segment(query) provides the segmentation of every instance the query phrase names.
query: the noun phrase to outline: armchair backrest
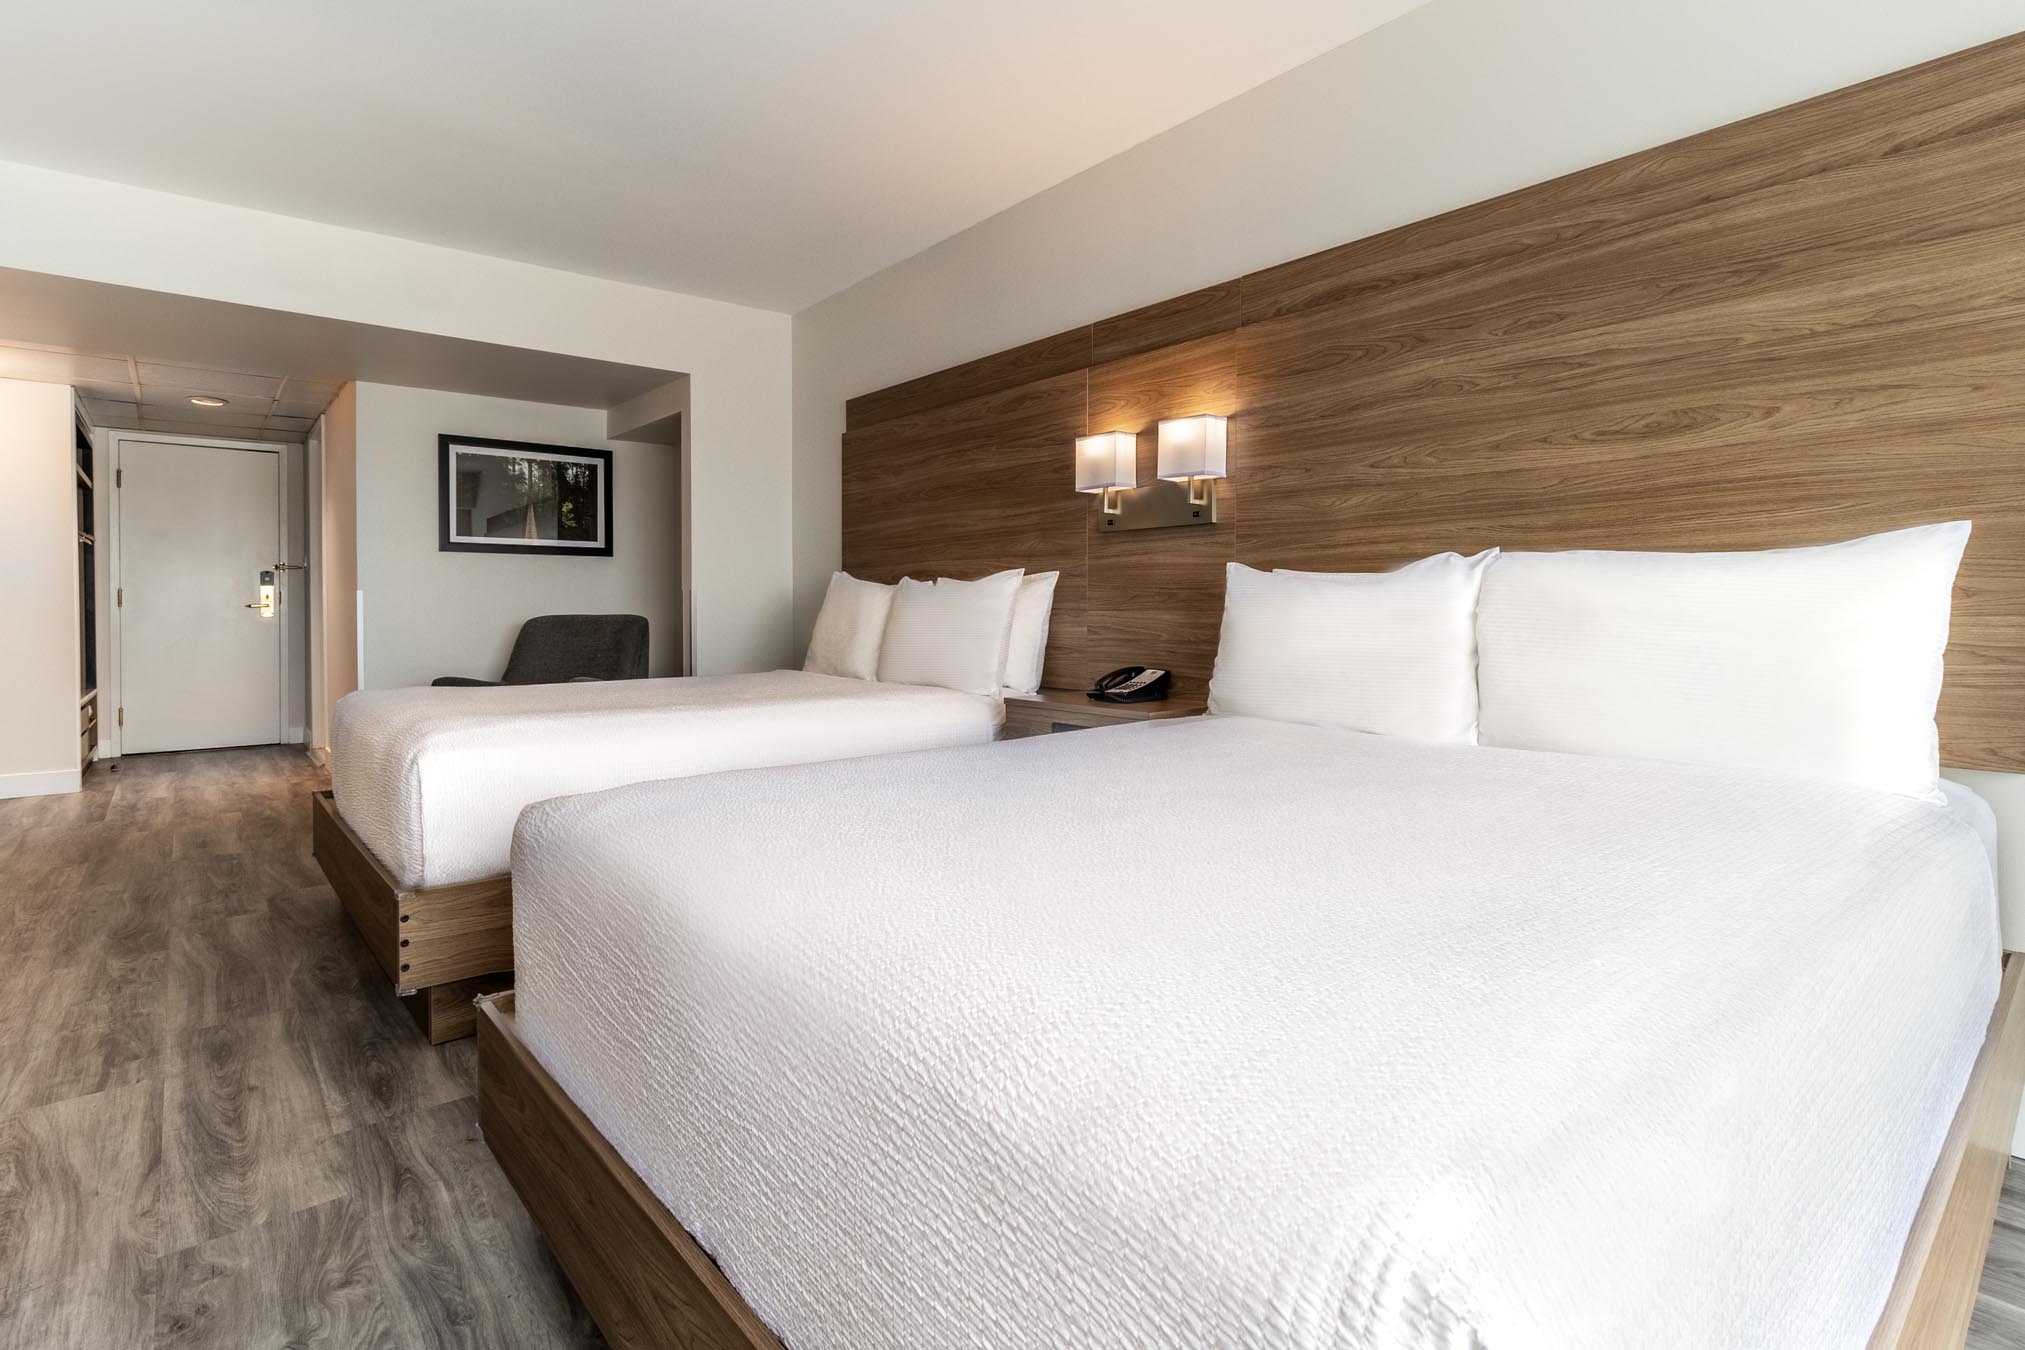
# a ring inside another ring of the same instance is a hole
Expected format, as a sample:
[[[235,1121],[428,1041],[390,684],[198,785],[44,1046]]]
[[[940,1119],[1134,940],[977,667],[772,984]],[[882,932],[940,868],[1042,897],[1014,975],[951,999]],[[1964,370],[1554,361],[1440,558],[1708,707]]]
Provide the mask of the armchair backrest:
[[[640,615],[545,615],[526,620],[517,636],[502,681],[509,685],[567,682],[582,675],[603,680],[646,678],[648,671],[648,620]]]

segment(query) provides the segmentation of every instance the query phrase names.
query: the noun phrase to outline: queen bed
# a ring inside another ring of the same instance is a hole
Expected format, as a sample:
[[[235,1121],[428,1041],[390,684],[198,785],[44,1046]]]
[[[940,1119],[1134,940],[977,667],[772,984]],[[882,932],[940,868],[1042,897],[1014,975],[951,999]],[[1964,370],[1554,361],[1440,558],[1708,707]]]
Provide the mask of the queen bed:
[[[1940,1347],[1959,1344],[2025,1079],[2025,1008],[1999,932],[1991,812],[1972,792],[1941,784],[1934,716],[1964,521],[1816,547],[1744,553],[1444,553],[1385,574],[1266,573],[1230,564],[1209,717],[997,745],[642,785],[532,806],[514,834],[518,988],[481,1012],[481,1116],[493,1148],[616,1345],[897,1347],[946,1344],[1339,1347]]]
[[[743,1307],[791,1347],[958,1344],[1597,1347],[1860,1346],[1882,1319],[1914,1222],[1994,1027],[2012,1042],[1999,1071],[2015,1111],[2018,1033],[2000,948],[1989,853],[1971,796],[1938,803],[1766,773],[1477,747],[1433,746],[1241,717],[1215,717],[997,746],[633,787],[534,807],[516,839],[519,987],[481,1032],[486,1136],[527,1195],[526,1073],[540,1072],[723,1273]],[[654,1344],[640,1309],[616,1316],[592,1303],[615,1344]],[[777,823],[817,815],[824,828],[784,848]],[[574,1278],[589,1284],[551,1216],[535,1205]],[[1091,828],[1071,828],[1063,802],[1101,803]]]
[[[747,675],[471,689],[402,689],[356,693],[341,701],[333,727],[332,790],[312,798],[314,851],[362,936],[433,1042],[471,1033],[473,994],[501,986],[513,960],[508,846],[521,808],[538,799],[648,779],[895,751],[973,745],[992,741],[1004,714],[998,699],[947,689],[784,670]]]
[[[1029,693],[1039,685],[1057,574],[1011,569],[974,581],[872,583],[837,573],[818,616],[803,669],[734,675],[476,688],[408,688],[355,692],[339,702],[332,733],[332,789],[312,796],[312,848],[349,916],[432,1043],[472,1034],[475,995],[505,986],[514,958],[509,850],[516,817],[533,801],[635,782],[893,752],[977,745],[995,740],[1003,721],[1002,693]]]

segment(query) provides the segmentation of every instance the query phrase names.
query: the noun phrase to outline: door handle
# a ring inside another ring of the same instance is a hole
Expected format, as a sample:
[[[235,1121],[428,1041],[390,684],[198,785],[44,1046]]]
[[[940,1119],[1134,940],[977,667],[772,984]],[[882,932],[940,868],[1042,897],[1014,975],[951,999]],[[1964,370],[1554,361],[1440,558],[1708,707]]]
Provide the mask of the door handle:
[[[243,607],[250,609],[263,610],[268,607],[260,602],[248,602]]]

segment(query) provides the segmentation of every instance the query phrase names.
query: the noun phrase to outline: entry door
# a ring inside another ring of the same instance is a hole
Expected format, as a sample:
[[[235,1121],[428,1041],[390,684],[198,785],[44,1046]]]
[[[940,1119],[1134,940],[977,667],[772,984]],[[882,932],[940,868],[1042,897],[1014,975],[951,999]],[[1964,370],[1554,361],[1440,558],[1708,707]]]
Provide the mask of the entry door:
[[[272,743],[281,741],[282,620],[278,600],[270,616],[260,610],[262,574],[281,560],[279,533],[279,452],[127,440],[121,454],[119,566],[121,649],[122,752],[133,753]]]

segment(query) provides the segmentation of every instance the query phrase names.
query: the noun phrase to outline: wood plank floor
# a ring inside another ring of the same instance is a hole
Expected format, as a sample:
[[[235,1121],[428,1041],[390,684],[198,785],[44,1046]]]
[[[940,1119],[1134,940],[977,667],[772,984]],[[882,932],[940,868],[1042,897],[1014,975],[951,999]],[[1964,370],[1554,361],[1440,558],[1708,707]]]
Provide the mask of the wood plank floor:
[[[2025,1345],[2025,1162],[2014,1161],[2007,1174],[1983,1274],[1977,1303],[1965,1350],[2018,1350]]]
[[[348,926],[308,851],[307,794],[326,780],[298,750],[262,749],[133,757],[91,769],[83,794],[0,801],[0,1294],[0,1347],[568,1347],[603,1346],[475,1130],[475,1043],[429,1048]]]
[[[0,1295],[0,1347],[484,1347],[603,1346],[475,1130],[473,1041],[428,1048],[349,928],[308,851],[307,794],[326,780],[298,751],[260,749],[135,757],[93,768],[81,795],[0,801]],[[2025,1347],[2025,1166],[2011,1170],[1968,1343],[1972,1350]]]

